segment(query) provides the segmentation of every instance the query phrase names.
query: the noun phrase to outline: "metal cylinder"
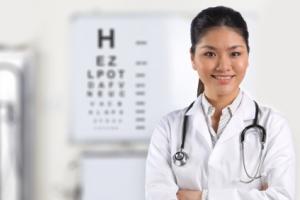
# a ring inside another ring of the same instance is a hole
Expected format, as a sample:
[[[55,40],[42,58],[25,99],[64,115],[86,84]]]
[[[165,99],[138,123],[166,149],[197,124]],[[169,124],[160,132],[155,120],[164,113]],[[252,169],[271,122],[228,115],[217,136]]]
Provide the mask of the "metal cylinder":
[[[20,98],[21,94],[19,88],[20,86],[19,81],[19,75],[17,71],[12,66],[5,64],[0,64],[0,131],[0,200],[21,200],[21,162],[20,158],[21,150],[20,120]]]

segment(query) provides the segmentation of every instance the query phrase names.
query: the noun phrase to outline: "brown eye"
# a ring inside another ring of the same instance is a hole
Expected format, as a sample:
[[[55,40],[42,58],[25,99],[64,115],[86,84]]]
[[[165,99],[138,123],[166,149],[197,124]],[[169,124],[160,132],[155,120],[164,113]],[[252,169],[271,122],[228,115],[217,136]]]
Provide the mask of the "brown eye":
[[[211,52],[205,52],[204,55],[208,57],[214,57],[215,55],[215,53]]]
[[[241,55],[241,53],[239,52],[232,52],[231,55],[233,57],[237,57]]]

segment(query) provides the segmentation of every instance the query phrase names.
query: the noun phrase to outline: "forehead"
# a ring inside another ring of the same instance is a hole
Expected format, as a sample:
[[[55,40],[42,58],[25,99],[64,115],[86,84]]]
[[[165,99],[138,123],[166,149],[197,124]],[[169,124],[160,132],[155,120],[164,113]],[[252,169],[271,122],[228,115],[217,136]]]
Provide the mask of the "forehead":
[[[244,38],[242,36],[236,29],[225,26],[221,26],[219,27],[215,27],[208,29],[198,42],[198,45],[202,46],[203,45],[209,45],[218,47],[219,46],[230,46],[237,45],[246,46]]]

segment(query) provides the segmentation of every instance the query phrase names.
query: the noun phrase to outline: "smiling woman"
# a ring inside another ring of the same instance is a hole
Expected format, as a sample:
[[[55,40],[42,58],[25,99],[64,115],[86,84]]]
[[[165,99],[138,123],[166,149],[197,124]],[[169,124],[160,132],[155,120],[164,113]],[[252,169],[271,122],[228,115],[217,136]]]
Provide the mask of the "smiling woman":
[[[211,28],[208,34],[204,35],[198,43],[194,51],[191,51],[191,56],[193,67],[198,72],[200,79],[204,83],[206,96],[211,99],[215,99],[225,97],[231,100],[239,93],[239,86],[244,77],[248,64],[248,53],[245,41],[241,35],[235,29],[224,26],[219,27]]]
[[[295,195],[295,154],[290,130],[287,121],[278,113],[268,107],[259,105],[244,92],[240,89],[240,85],[247,71],[249,55],[248,34],[247,25],[240,13],[230,8],[220,6],[205,9],[194,18],[191,24],[191,47],[190,52],[193,69],[197,71],[199,77],[198,98],[186,108],[172,112],[163,118],[153,133],[149,148],[146,166],[146,200],[152,200],[245,200],[293,200]]]

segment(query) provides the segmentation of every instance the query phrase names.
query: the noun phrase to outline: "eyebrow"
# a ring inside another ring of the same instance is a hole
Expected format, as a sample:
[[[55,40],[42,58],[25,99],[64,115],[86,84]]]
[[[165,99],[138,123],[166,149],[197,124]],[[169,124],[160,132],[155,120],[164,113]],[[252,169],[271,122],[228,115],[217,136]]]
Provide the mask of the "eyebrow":
[[[232,46],[227,49],[232,50],[233,50],[237,48],[247,48],[243,45],[236,45]]]
[[[232,50],[238,48],[245,48],[245,46],[243,45],[234,45],[230,47],[227,49]],[[207,48],[213,50],[214,50],[218,49],[210,45],[205,45],[200,47],[202,49],[203,48]]]

